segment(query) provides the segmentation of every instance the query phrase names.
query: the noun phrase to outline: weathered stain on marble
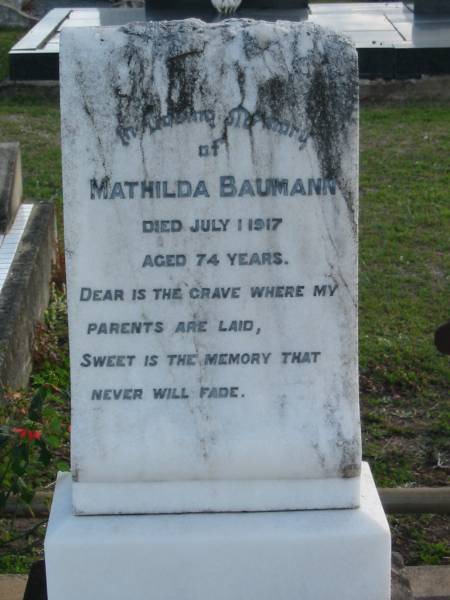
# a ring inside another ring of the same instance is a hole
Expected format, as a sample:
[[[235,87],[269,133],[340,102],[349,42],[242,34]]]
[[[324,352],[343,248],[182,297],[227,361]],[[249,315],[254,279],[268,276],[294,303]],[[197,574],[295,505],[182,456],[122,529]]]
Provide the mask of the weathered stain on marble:
[[[127,38],[120,55],[112,58],[111,79],[116,99],[117,134],[122,143],[127,143],[129,137],[141,137],[152,131],[151,123],[165,118],[167,122],[154,131],[186,121],[188,115],[200,120],[205,111],[214,111],[215,119],[210,121],[212,138],[217,137],[227,142],[226,130],[232,111],[241,110],[248,114],[249,128],[257,123],[286,123],[288,128],[295,128],[302,150],[308,139],[312,140],[320,162],[323,177],[336,180],[345,198],[349,211],[354,212],[354,187],[346,179],[341,163],[349,148],[358,119],[358,75],[357,54],[349,41],[333,32],[328,32],[314,24],[305,22],[296,24],[280,22],[270,26],[271,37],[266,29],[268,24],[242,19],[238,28],[234,18],[211,26],[191,18],[183,22],[155,22],[128,25],[119,29]],[[115,66],[117,59],[127,65],[126,74],[117,78]],[[215,55],[205,69],[203,55],[206,49]],[[244,71],[236,57],[242,52],[249,62]],[[273,71],[272,65],[285,62],[285,69]],[[146,50],[150,42],[153,50],[150,56]],[[221,132],[218,137],[214,131],[217,127]],[[303,109],[299,98],[305,98]]]

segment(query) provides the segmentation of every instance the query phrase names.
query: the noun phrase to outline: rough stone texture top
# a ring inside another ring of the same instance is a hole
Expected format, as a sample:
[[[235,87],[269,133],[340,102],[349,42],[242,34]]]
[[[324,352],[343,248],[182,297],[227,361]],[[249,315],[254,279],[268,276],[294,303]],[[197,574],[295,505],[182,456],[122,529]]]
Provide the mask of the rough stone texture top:
[[[161,10],[174,10],[174,11],[199,9],[206,10],[211,7],[211,0],[185,0],[180,4],[180,0],[146,0],[146,4],[152,9]],[[299,8],[308,7],[308,0],[242,0],[239,1],[243,8],[260,9],[265,9],[269,8],[274,9]],[[234,0],[234,4],[238,4],[238,0]],[[221,0],[225,2],[228,0]]]
[[[61,39],[61,88],[63,158],[73,403],[73,470],[78,511],[120,512],[204,510],[251,510],[356,506],[360,465],[357,360],[358,67],[356,51],[345,38],[310,23],[270,23],[233,19],[210,25],[194,20],[133,24],[126,27],[64,30]],[[98,491],[95,502],[89,502],[89,489]],[[138,484],[132,495],[125,491],[129,483]],[[114,489],[122,499],[114,503]]]

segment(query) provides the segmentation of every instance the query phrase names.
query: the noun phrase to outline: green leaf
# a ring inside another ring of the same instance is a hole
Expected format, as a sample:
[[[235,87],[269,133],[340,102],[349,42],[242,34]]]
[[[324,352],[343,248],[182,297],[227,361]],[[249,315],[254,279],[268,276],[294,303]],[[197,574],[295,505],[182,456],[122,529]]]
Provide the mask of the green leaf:
[[[40,387],[33,397],[30,406],[28,416],[31,421],[36,422],[42,422],[42,413],[43,403],[46,396],[46,391],[44,387]]]
[[[51,461],[52,455],[44,441],[42,439],[38,441],[39,451],[39,458],[42,463],[45,467],[49,465]]]

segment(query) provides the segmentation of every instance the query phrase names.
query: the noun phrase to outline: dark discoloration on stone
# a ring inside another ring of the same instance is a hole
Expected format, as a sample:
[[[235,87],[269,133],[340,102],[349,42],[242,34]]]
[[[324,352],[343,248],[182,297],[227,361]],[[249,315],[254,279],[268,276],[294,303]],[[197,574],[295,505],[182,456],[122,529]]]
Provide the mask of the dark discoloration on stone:
[[[246,78],[245,76],[245,72],[242,68],[239,63],[236,63],[235,69],[236,69],[237,80],[241,96],[242,103],[246,102],[245,101],[245,82]]]
[[[129,131],[133,137],[142,136],[148,127],[148,118],[160,118],[163,114],[163,104],[171,115],[178,115],[187,110],[193,110],[194,94],[197,89],[200,78],[199,59],[205,44],[197,41],[185,43],[182,35],[175,35],[168,23],[162,22],[159,27],[155,24],[140,27],[128,26],[121,28],[128,35],[128,41],[123,50],[123,59],[129,70],[130,75],[127,81],[118,82],[114,87],[114,93],[117,108],[116,117],[119,131]],[[153,84],[153,72],[156,62],[164,60],[167,78],[166,94],[160,93]],[[142,50],[142,43],[151,45],[154,52],[151,61]],[[155,29],[159,30],[159,39],[155,39]],[[113,72],[111,80],[118,80]]]
[[[320,162],[323,178],[336,179],[354,220],[355,190],[345,177],[342,159],[353,142],[350,138],[357,124],[358,106],[358,69],[356,52],[345,38],[310,23],[279,23],[273,25],[275,33],[271,36],[261,35],[260,23],[243,18],[238,29],[236,19],[210,25],[196,20],[161,22],[125,26],[120,29],[128,38],[122,58],[129,68],[128,79],[114,85],[116,104],[116,118],[119,132],[131,131],[134,137],[143,137],[148,117],[158,118],[167,113],[176,115],[186,111],[210,110],[213,106],[217,114],[216,124],[222,132],[212,137],[226,139],[224,122],[229,111],[240,106],[248,111],[251,120],[257,113],[265,118],[283,120],[292,124],[299,132],[299,149],[303,148],[307,140],[311,139]],[[215,55],[216,74],[223,77],[231,70],[241,97],[237,104],[227,106],[228,94],[205,71],[203,51],[212,44],[213,36],[220,40],[221,56]],[[282,65],[276,74],[269,69],[257,69],[258,61],[264,55]],[[160,89],[153,83],[156,71],[167,80],[167,89]],[[249,98],[247,80],[258,87],[256,103]],[[290,27],[289,47],[277,27]],[[244,62],[230,58],[239,44]],[[152,54],[147,53],[146,45],[152,43]],[[112,63],[112,80],[118,79]]]
[[[354,464],[349,463],[351,464],[346,464],[342,467],[341,472],[342,477],[345,478],[352,478],[357,477],[360,475],[361,471],[361,466],[360,464],[352,463]]]
[[[27,383],[31,368],[31,355],[35,325],[42,317],[48,303],[52,261],[54,256],[55,226],[53,203],[38,203],[34,208],[8,275],[0,295],[0,402],[6,389],[24,387]]]
[[[84,83],[84,79],[82,67],[78,63],[78,71],[76,77],[78,84],[83,92],[83,109],[86,114],[91,122],[94,131],[96,131],[96,126],[94,116],[94,112],[91,100],[87,97],[88,87]],[[97,138],[98,147],[99,153],[106,173],[107,163],[100,136],[97,132]]]
[[[295,88],[293,87],[291,78],[283,78],[281,75],[277,74],[258,86],[258,111],[266,117],[276,117],[281,118],[286,117],[295,119],[296,107],[298,100],[295,93]]]
[[[337,416],[338,415],[339,399],[337,393],[334,397],[329,399],[325,406],[325,419],[330,428],[335,431],[335,440],[336,454],[338,458],[339,473],[342,478],[349,478],[358,477],[361,472],[361,441],[359,435],[353,438],[349,438],[343,431],[342,425]],[[321,452],[318,444],[314,447],[320,463],[321,461]]]
[[[361,472],[361,447],[359,437],[356,439],[351,439],[345,438],[338,427],[337,446],[341,456],[340,465],[340,473],[343,478],[349,478],[358,477]]]
[[[167,69],[169,81],[167,100],[168,111],[173,114],[179,114],[191,108],[194,104],[195,83],[199,77],[198,62],[196,59],[199,53],[193,52],[171,57],[167,62]]]
[[[344,440],[341,452],[340,471],[341,477],[348,478],[359,477],[361,473],[362,456],[361,439],[359,435],[351,439]]]
[[[78,466],[76,465],[72,465],[71,471],[72,477],[72,481],[74,482],[78,482],[80,479],[80,470]]]
[[[340,57],[335,57],[333,63],[329,60],[334,44],[339,45],[334,39],[327,39],[324,46],[328,45],[326,57],[319,62],[315,61],[312,77],[312,84],[308,92],[307,103],[307,111],[310,122],[310,131],[322,168],[322,177],[329,179],[336,179],[349,209],[353,214],[355,199],[342,173],[343,169],[341,164],[343,151],[352,142],[348,139],[349,125],[355,117],[355,108],[358,103],[358,74],[357,55],[353,55],[353,61],[342,64]],[[336,78],[339,72],[346,73],[346,77]]]

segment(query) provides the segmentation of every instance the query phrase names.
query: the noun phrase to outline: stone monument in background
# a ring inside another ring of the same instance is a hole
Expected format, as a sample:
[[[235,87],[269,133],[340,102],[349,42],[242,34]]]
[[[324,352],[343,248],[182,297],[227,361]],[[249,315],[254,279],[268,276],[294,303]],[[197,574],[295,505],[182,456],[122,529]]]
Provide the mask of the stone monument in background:
[[[345,38],[310,23],[223,21],[210,25],[191,19],[63,31],[61,42],[61,93],[66,256],[67,260],[72,388],[72,474],[59,476],[46,541],[48,600],[238,599],[389,600],[390,533],[368,466],[361,465],[357,341],[358,85],[357,53]]]
[[[437,15],[450,15],[450,0],[414,0],[414,10],[417,14],[421,15],[431,15],[429,14]]]

